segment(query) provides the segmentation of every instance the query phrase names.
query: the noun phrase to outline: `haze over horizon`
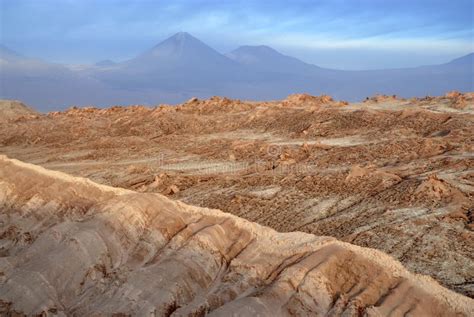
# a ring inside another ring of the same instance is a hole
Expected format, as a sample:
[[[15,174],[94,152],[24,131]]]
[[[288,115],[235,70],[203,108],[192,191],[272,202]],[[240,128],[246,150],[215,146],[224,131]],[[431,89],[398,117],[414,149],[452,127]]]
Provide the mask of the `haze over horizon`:
[[[400,1],[294,1],[290,4],[282,1],[267,3],[252,1],[174,1],[170,3],[147,1],[110,1],[98,3],[91,1],[60,1],[46,0],[41,2],[28,0],[10,1],[0,0],[2,15],[0,43],[27,56],[42,58],[47,61],[71,64],[92,64],[105,59],[120,61],[130,59],[179,31],[189,32],[221,53],[227,53],[243,45],[267,45],[285,54],[319,66],[338,69],[372,69],[410,67],[431,64],[441,64],[474,51],[473,5],[471,1],[457,1],[455,7],[444,1],[404,1],[405,5],[400,5]]]
[[[442,2],[425,0],[413,2],[360,0],[354,1],[278,1],[269,3],[253,1],[176,1],[172,3],[140,0],[134,1],[113,0],[100,2],[71,0],[63,1],[1,0],[0,71],[0,98],[20,100],[42,111],[65,108],[71,105],[95,105],[102,107],[120,104],[180,104],[193,97],[206,98],[217,96],[247,100],[278,100],[295,93],[326,94],[340,100],[359,101],[376,94],[396,95],[403,98],[443,95],[452,90],[463,92],[474,91],[474,35],[471,2],[461,0],[453,7]]]

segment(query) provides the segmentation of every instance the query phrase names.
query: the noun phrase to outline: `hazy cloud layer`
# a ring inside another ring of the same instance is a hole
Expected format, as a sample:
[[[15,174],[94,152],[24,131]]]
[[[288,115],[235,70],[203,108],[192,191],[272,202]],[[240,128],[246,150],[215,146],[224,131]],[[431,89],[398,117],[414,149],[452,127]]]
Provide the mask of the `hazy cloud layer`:
[[[223,52],[244,44],[266,44],[315,64],[328,67],[345,68],[371,68],[409,66],[442,62],[474,51],[473,3],[469,0],[446,1],[430,0],[413,1],[405,0],[380,0],[266,1],[191,1],[111,0],[103,1],[81,0],[1,0],[1,42],[26,54],[63,62],[84,63],[110,58],[119,60],[129,58],[178,31],[188,31]]]

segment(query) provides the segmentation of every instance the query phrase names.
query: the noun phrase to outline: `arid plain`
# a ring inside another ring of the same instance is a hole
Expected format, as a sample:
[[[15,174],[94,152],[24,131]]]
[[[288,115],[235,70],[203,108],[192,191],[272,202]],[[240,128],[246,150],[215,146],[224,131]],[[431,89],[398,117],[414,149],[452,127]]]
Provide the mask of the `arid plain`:
[[[48,310],[79,314],[150,313],[184,315],[193,313],[282,314],[387,314],[469,315],[473,313],[474,278],[474,94],[451,92],[444,96],[407,99],[378,95],[357,104],[337,101],[328,96],[292,95],[283,101],[249,102],[218,97],[202,100],[194,98],[179,106],[93,108],[71,108],[67,111],[40,114],[17,102],[3,101],[0,106],[0,152],[3,156],[0,170],[1,202],[5,213],[0,224],[3,279],[0,294],[4,310],[30,314]],[[121,229],[129,241],[116,248],[101,235],[105,248],[86,252],[103,255],[67,264],[78,272],[54,271],[50,259],[73,251],[53,236],[76,232],[79,245],[89,250],[79,232],[108,232],[120,236]],[[25,289],[42,289],[30,273],[33,266],[51,278],[51,306],[40,293],[15,302],[13,295]],[[72,289],[56,285],[62,274],[70,280]],[[160,295],[150,295],[160,282],[170,286]],[[15,159],[43,167],[48,171],[9,159]],[[163,238],[152,234],[159,228]],[[137,306],[127,304],[133,297]],[[128,263],[120,253],[128,253]],[[89,182],[74,177],[88,178]]]

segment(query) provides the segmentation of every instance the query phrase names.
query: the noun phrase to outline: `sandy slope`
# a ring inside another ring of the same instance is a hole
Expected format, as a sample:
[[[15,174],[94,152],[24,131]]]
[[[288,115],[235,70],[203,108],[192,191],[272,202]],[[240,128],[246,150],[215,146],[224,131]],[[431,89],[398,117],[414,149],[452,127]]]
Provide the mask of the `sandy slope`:
[[[474,94],[451,93],[444,96],[408,100],[377,96],[363,103],[347,104],[333,100],[327,96],[293,95],[282,101],[262,102],[246,102],[215,97],[208,100],[193,100],[181,106],[89,108],[77,108],[38,117],[22,117],[0,125],[0,152],[11,157],[77,176],[87,177],[95,182],[142,192],[160,193],[189,204],[221,210],[282,232],[302,231],[320,236],[329,236],[364,247],[379,249],[399,260],[409,271],[431,276],[444,286],[470,297],[474,295]]]
[[[412,275],[399,263],[381,252],[344,243],[332,238],[300,233],[281,233],[220,211],[189,206],[157,194],[138,193],[109,187],[0,156],[1,244],[2,248],[0,296],[2,313],[38,314],[43,313],[77,315],[117,314],[152,315],[201,315],[205,313],[218,316],[241,315],[289,315],[400,316],[407,314],[418,316],[468,316],[474,314],[474,301],[443,288],[428,277]]]
[[[40,114],[29,107],[19,101],[11,100],[0,100],[0,121],[10,120],[14,120],[20,117],[30,116],[34,117]]]

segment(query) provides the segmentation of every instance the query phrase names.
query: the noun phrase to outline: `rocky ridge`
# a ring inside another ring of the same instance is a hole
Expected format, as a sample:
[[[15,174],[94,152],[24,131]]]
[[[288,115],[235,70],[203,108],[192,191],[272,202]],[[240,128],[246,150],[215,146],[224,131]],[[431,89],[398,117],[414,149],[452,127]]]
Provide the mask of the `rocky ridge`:
[[[140,193],[96,184],[86,179],[74,177],[0,156],[1,259],[0,310],[1,314],[104,315],[122,314],[171,316],[208,315],[215,316],[244,315],[282,315],[383,316],[387,315],[468,316],[474,314],[474,301],[444,288],[428,277],[409,273],[400,263],[379,251],[359,247],[330,238],[301,233],[282,233],[216,210],[189,206],[158,194]]]
[[[191,205],[221,210],[282,232],[301,231],[319,236],[329,236],[360,246],[378,249],[397,259],[411,272],[428,275],[447,288],[470,297],[474,297],[474,94],[452,92],[444,96],[407,99],[380,95],[369,98],[363,103],[346,103],[327,96],[292,95],[284,100],[267,102],[250,102],[219,97],[203,100],[194,98],[179,106],[88,108],[72,108],[66,111],[16,119],[0,125],[0,154],[76,176],[86,177],[97,183],[145,193],[159,193]]]

